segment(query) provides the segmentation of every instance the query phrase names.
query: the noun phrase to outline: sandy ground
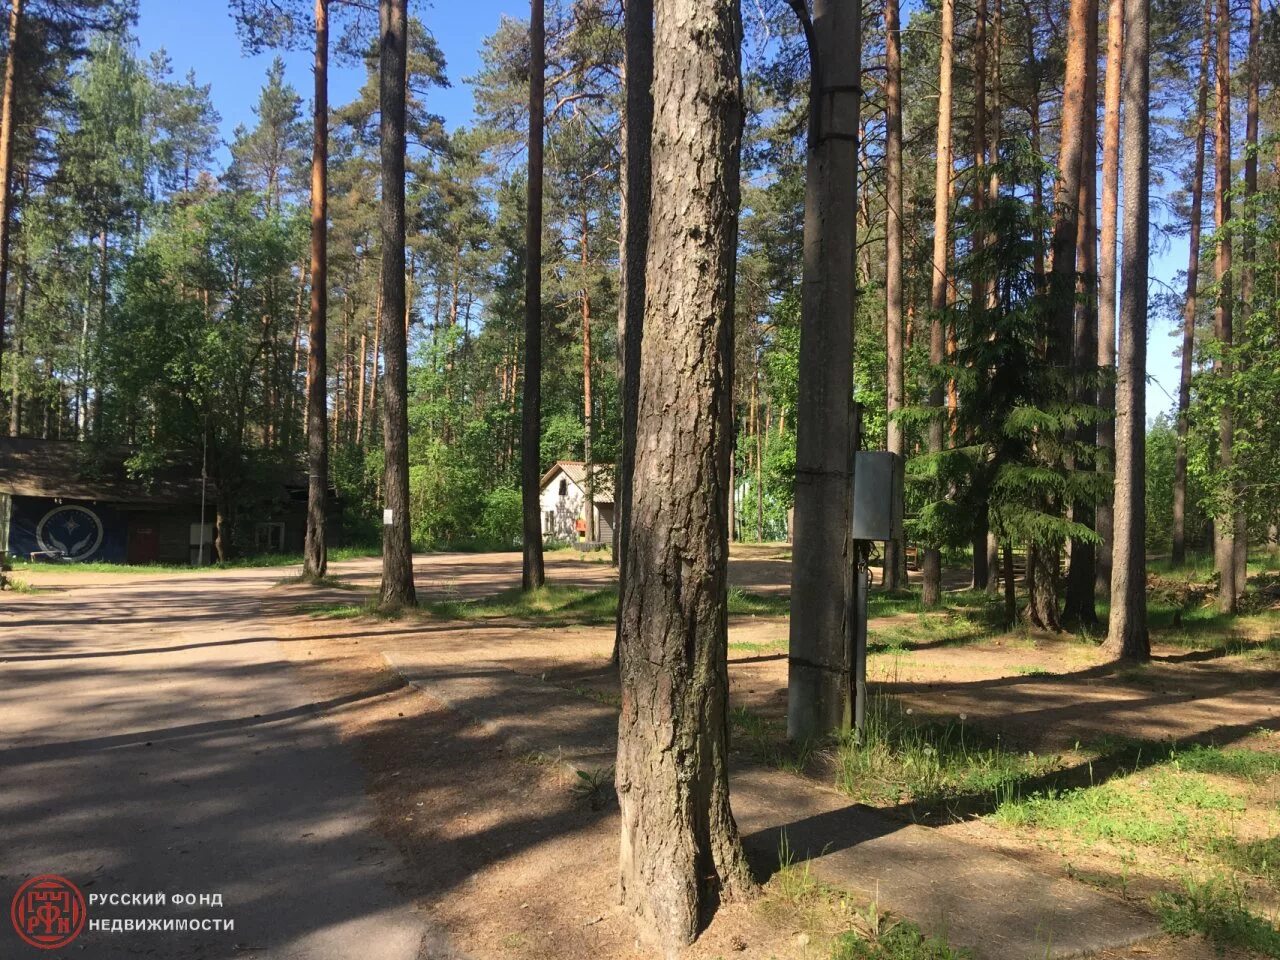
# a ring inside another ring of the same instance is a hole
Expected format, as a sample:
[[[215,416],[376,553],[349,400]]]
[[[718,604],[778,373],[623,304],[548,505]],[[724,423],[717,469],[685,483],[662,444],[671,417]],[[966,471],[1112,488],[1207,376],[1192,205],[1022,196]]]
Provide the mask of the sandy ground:
[[[344,960],[354,957],[405,960],[434,955],[437,936],[405,888],[409,877],[399,852],[376,830],[362,770],[338,733],[343,711],[390,695],[378,681],[317,701],[264,619],[262,602],[281,572],[256,570],[185,576],[138,577],[43,573],[31,579],[63,587],[38,594],[0,594],[0,893],[6,905],[22,881],[35,874],[58,873],[78,884],[90,900],[88,920],[120,921],[118,933],[87,928],[64,955],[103,958],[147,956]],[[125,921],[180,920],[210,921],[197,932],[125,932]],[[165,893],[166,905],[92,904],[93,895],[150,894]],[[16,956],[21,946],[6,922],[0,934],[0,956]],[[194,906],[174,906],[174,894],[192,894]],[[217,894],[222,903],[200,903],[199,896]]]
[[[643,957],[614,905],[617,816],[608,803],[601,808],[559,766],[515,756],[425,696],[398,686],[380,653],[404,649],[448,664],[495,659],[522,673],[549,679],[600,700],[612,695],[613,681],[605,662],[613,640],[611,627],[538,628],[515,622],[323,620],[302,613],[304,605],[352,598],[351,592],[275,585],[262,606],[228,605],[217,618],[268,616],[314,704],[344,703],[328,713],[333,729],[361,763],[379,833],[393,841],[410,868],[395,879],[458,953],[478,957]],[[1089,646],[1039,636],[961,645],[928,641],[871,657],[870,676],[923,712],[967,717],[1041,751],[1120,729],[1132,737],[1201,736],[1225,744],[1280,727],[1275,658],[1215,656],[1158,648],[1156,664],[1141,673],[1117,673]],[[857,907],[833,894],[789,900],[772,889],[763,904],[725,906],[690,956],[823,957],[825,932],[855,923]],[[735,618],[729,629],[733,702],[775,717],[785,709],[785,618]],[[414,562],[419,594],[434,598],[486,596],[519,583],[519,556],[514,554],[421,556]],[[55,590],[122,586],[170,596],[179,617],[185,596],[204,587],[189,575],[72,574],[55,570],[22,577]],[[754,592],[787,592],[790,565],[784,550],[769,548],[735,552],[730,581]],[[1060,860],[976,820],[943,828],[1059,871]],[[604,586],[614,579],[609,564],[565,553],[548,556],[548,575],[554,582]],[[1195,960],[1221,955],[1199,940],[1157,939],[1107,956]],[[332,572],[353,587],[373,588],[378,580],[379,560],[335,563]]]

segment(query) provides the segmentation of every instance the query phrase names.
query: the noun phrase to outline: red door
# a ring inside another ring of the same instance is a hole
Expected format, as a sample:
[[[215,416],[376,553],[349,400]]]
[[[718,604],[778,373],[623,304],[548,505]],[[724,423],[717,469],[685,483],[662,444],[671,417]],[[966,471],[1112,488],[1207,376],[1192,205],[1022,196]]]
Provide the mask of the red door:
[[[130,527],[127,554],[127,560],[129,564],[145,564],[157,562],[159,557],[158,531],[153,527]]]

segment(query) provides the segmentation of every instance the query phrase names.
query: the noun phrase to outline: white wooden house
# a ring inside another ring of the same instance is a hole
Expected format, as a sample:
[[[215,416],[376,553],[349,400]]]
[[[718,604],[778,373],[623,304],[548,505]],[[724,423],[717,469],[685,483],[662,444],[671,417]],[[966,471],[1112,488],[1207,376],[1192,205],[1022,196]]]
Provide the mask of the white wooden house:
[[[585,463],[574,461],[558,461],[541,477],[540,496],[543,538],[573,542],[586,540],[586,486],[587,472]],[[597,543],[608,543],[612,541],[614,514],[612,465],[593,465],[594,505]]]

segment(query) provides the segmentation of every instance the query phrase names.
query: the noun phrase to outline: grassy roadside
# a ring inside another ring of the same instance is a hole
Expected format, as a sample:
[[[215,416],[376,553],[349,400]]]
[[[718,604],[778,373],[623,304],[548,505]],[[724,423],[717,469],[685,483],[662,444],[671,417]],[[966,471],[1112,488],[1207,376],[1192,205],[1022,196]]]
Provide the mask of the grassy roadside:
[[[208,569],[246,569],[298,565],[303,562],[303,555],[299,554],[270,554],[239,558],[201,568],[176,564],[140,564],[136,565],[102,562],[64,563],[38,562],[13,558],[11,564],[14,571],[49,572],[80,574],[96,573],[144,574],[151,573],[198,574]],[[329,551],[328,560],[336,562],[381,555],[381,547],[362,547],[354,546],[334,548]]]
[[[598,626],[613,623],[616,617],[618,598],[616,587],[592,588],[558,584],[548,584],[536,590],[526,592],[516,588],[485,597],[473,599],[449,598],[422,603],[416,610],[385,612],[379,610],[373,597],[361,602],[318,603],[300,606],[298,612],[319,618],[334,619],[353,619],[367,616],[382,619],[393,619],[405,616],[424,616],[463,622],[496,619],[512,619],[547,627],[574,626]],[[736,589],[730,591],[728,609],[731,617],[785,617],[789,611],[789,599],[784,596],[754,594]]]

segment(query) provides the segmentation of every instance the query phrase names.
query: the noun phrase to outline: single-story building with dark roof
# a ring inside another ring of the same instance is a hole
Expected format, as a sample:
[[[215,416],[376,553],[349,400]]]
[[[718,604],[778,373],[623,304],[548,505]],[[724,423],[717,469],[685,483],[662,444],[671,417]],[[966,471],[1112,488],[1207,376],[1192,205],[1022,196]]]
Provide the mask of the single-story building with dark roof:
[[[0,551],[16,558],[70,562],[197,564],[212,562],[216,492],[213,482],[202,480],[198,456],[192,465],[177,459],[143,479],[131,475],[126,468],[127,450],[105,452],[76,441],[0,437]],[[266,503],[250,517],[244,517],[256,552],[300,552],[305,534],[306,479],[282,484],[270,503]]]

